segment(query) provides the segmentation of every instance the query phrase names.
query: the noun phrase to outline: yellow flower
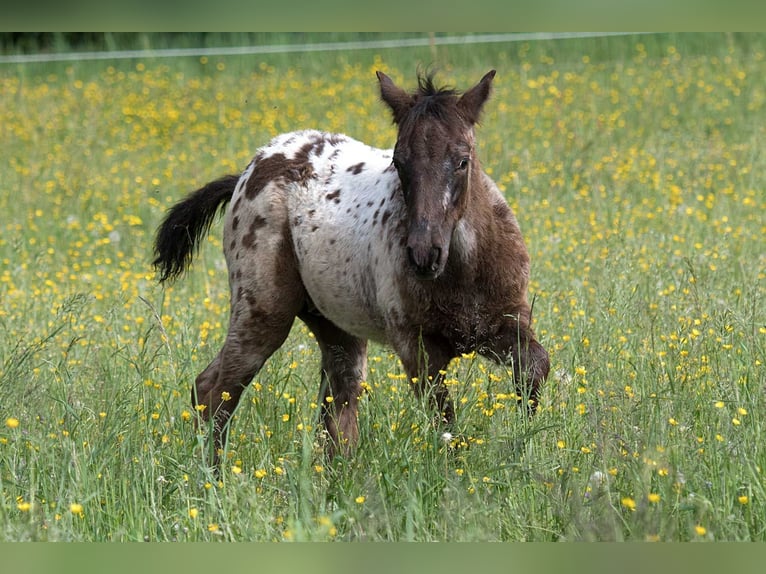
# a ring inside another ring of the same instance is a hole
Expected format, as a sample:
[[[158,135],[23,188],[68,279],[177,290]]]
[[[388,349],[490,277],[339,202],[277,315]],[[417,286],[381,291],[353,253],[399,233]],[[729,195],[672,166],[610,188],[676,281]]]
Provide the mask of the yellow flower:
[[[20,423],[19,420],[13,417],[11,417],[6,419],[6,426],[9,428],[14,429],[18,427]]]
[[[364,503],[366,499],[365,496],[359,495],[361,496],[356,497],[355,502],[358,504],[362,504]]]
[[[83,514],[83,507],[81,504],[77,503],[71,503],[69,507],[70,512],[73,514],[82,516]]]
[[[698,536],[704,536],[707,532],[706,528],[703,526],[699,524],[695,526],[695,531]]]
[[[748,504],[749,500],[749,497],[746,495],[740,495],[737,500],[741,505],[745,505]]]
[[[238,475],[242,473],[242,468],[239,466],[235,466],[237,465],[233,466],[232,466],[231,470],[233,474]]]
[[[190,508],[188,513],[190,518],[192,519],[196,519],[199,513],[198,509],[196,508]]]
[[[28,502],[22,500],[17,503],[17,507],[19,511],[24,512],[28,512],[32,507],[32,503]]]
[[[636,504],[635,500],[630,497],[623,497],[621,500],[621,504],[626,508],[634,512],[636,508]]]
[[[661,499],[660,495],[656,493],[649,493],[647,496],[648,501],[651,503],[658,503]]]
[[[267,476],[267,471],[262,469],[256,469],[254,472],[254,476],[259,479],[261,479]]]

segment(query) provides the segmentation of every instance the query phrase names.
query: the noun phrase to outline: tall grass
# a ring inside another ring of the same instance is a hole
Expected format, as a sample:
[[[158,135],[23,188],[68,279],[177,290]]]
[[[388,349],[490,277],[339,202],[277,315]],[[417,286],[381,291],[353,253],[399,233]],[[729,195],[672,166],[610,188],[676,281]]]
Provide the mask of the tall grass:
[[[651,36],[480,46],[218,58],[8,66],[0,69],[2,141],[0,251],[0,538],[12,540],[766,540],[764,469],[766,315],[764,311],[766,164],[762,153],[765,37],[709,35]],[[318,349],[301,324],[253,382],[235,417],[222,473],[216,477],[203,464],[190,384],[221,346],[227,325],[228,293],[217,225],[188,276],[163,291],[149,266],[153,232],[168,205],[215,176],[243,169],[256,148],[278,132],[308,127],[342,131],[377,146],[390,147],[396,134],[378,97],[374,71],[381,68],[404,85],[414,85],[414,70],[434,63],[444,82],[466,89],[491,68],[498,68],[494,94],[479,130],[480,156],[516,211],[530,250],[536,329],[553,362],[538,416],[529,421],[514,408],[507,371],[470,355],[455,359],[446,375],[458,407],[459,440],[449,449],[431,427],[429,409],[413,397],[395,355],[374,345],[360,415],[361,447],[354,460],[325,461],[317,427]]]

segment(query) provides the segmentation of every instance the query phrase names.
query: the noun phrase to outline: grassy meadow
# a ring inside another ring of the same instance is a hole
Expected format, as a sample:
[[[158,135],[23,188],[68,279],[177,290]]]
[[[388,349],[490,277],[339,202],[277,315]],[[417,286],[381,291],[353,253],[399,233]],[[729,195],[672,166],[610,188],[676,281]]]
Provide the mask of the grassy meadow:
[[[406,541],[623,541],[766,540],[766,158],[764,154],[766,99],[766,36],[648,35],[597,39],[299,54],[0,65],[0,540],[103,541]],[[457,405],[459,444],[450,450],[439,439],[426,406],[414,399],[397,358],[386,347],[372,346],[360,417],[361,447],[355,459],[326,461],[317,433],[319,350],[301,323],[253,381],[233,422],[222,474],[216,477],[203,463],[190,395],[192,381],[218,351],[226,333],[229,295],[221,247],[221,224],[215,224],[189,274],[170,287],[159,287],[151,265],[153,233],[169,205],[222,173],[241,172],[258,146],[279,132],[310,127],[343,132],[377,146],[392,147],[396,134],[378,94],[374,70],[383,69],[402,85],[414,87],[416,70],[434,64],[440,81],[467,89],[492,67],[499,71],[478,134],[480,157],[517,214],[530,251],[536,332],[552,358],[538,416],[529,421],[517,411],[507,370],[473,356],[459,357],[446,375]]]

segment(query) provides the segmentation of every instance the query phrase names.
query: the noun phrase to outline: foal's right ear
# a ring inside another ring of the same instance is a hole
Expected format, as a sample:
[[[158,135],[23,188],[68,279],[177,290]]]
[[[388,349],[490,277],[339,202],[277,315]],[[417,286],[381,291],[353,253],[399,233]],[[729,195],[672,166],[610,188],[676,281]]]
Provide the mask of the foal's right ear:
[[[393,113],[395,123],[399,125],[414,104],[414,98],[402,89],[395,85],[391,78],[381,71],[377,71],[376,74],[379,81],[381,93],[381,97],[385,103],[389,106]]]
[[[462,110],[468,120],[473,124],[477,123],[483,106],[489,96],[491,88],[491,84],[496,74],[496,70],[493,69],[483,76],[478,84],[463,94],[458,103],[459,108]]]

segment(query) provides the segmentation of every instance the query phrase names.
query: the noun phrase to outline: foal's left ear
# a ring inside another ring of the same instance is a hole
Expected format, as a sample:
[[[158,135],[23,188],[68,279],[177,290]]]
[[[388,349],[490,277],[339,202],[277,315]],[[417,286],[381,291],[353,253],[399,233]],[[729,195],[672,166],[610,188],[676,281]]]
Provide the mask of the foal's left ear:
[[[478,121],[483,106],[489,96],[492,82],[497,70],[490,70],[480,81],[477,85],[465,92],[458,102],[459,109],[461,110],[467,120],[474,124]]]
[[[389,76],[378,70],[376,73],[380,85],[381,97],[385,103],[389,106],[393,113],[395,123],[399,124],[410,110],[414,103],[413,97],[402,89],[395,85]]]

